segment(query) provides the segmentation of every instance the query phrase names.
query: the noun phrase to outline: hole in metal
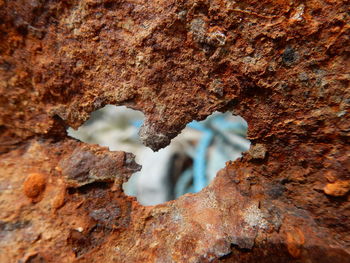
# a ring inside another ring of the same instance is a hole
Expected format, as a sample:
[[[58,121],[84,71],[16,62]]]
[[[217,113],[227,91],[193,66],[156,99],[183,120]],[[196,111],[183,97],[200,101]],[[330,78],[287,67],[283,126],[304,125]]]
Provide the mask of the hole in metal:
[[[250,143],[246,138],[248,125],[243,118],[227,113],[214,113],[205,120],[200,122],[194,121],[188,124],[184,130],[175,138],[171,142],[169,146],[156,152],[144,146],[139,139],[138,132],[144,120],[144,115],[140,112],[121,106],[108,105],[103,108],[92,113],[91,118],[77,130],[68,129],[68,135],[84,142],[97,144],[108,147],[113,151],[133,152],[136,156],[136,162],[142,166],[142,170],[134,174],[123,187],[126,194],[130,196],[136,196],[141,205],[154,205],[175,199],[186,193],[196,193],[209,184],[214,178],[218,170],[222,169],[227,161],[232,161],[240,157],[242,152],[249,150]]]

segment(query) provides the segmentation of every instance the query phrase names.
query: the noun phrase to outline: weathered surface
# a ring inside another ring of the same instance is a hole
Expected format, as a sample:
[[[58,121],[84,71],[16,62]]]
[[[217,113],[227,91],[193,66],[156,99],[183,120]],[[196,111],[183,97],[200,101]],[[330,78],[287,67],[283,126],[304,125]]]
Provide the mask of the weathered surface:
[[[350,148],[349,144],[350,126],[349,116],[350,98],[350,1],[223,1],[72,1],[0,1],[0,157],[0,262],[211,262],[350,262]],[[154,207],[144,207],[122,193],[121,184],[138,168],[129,154],[109,152],[99,146],[88,146],[67,138],[65,131],[67,125],[78,127],[87,119],[90,112],[107,104],[126,105],[145,113],[147,120],[140,134],[145,144],[155,149],[165,146],[191,120],[204,118],[215,110],[230,111],[245,118],[249,125],[249,137],[253,143],[252,149],[239,161],[227,164],[211,185],[196,195],[186,195],[178,200]]]

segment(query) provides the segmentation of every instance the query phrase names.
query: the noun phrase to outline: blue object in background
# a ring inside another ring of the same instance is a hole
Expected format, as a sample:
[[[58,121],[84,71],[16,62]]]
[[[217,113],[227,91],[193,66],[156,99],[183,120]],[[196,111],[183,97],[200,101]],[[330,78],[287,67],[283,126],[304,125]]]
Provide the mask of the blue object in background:
[[[176,189],[183,189],[180,191],[175,191],[177,198],[187,192],[193,192],[195,193],[200,191],[210,183],[207,174],[207,168],[208,164],[211,160],[208,159],[209,147],[212,146],[220,148],[219,152],[216,156],[216,160],[212,160],[222,165],[227,161],[231,159],[230,151],[245,151],[249,148],[246,144],[242,144],[240,140],[237,140],[237,136],[243,140],[246,135],[247,128],[248,128],[246,123],[240,120],[228,120],[224,114],[217,114],[210,116],[207,120],[200,122],[194,121],[188,124],[187,127],[202,132],[201,138],[199,140],[193,158],[193,163],[192,174],[189,169],[182,174],[176,183]],[[189,175],[192,175],[193,179],[192,185],[189,185]],[[183,176],[186,180],[182,180]]]
[[[201,190],[207,185],[206,170],[206,161],[207,149],[210,145],[214,136],[213,132],[204,125],[196,121],[194,121],[187,125],[190,128],[198,130],[202,132],[203,134],[197,145],[196,152],[194,157],[193,168],[193,190],[195,193]]]
[[[197,121],[193,121],[187,125],[187,127],[201,132],[201,136],[195,148],[194,154],[191,156],[193,160],[193,166],[185,170],[178,179],[174,187],[174,191],[176,198],[186,193],[191,192],[196,193],[200,191],[210,183],[207,176],[208,157],[209,147],[213,145],[220,148],[224,148],[228,146],[233,150],[244,151],[249,150],[246,146],[232,139],[232,135],[239,136],[244,138],[248,127],[245,123],[239,120],[228,120],[226,114],[215,114],[205,119],[207,120],[199,122]],[[217,162],[223,164],[230,159],[230,155],[224,152],[217,156]],[[143,125],[143,120],[132,121],[132,126],[139,128]],[[220,140],[215,139],[220,137]]]

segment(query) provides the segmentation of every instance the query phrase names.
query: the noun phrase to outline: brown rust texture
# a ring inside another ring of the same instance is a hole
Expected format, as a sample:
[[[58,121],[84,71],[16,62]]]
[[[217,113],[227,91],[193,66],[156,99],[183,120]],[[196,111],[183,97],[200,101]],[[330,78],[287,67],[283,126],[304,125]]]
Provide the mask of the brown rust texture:
[[[350,102],[350,2],[333,0],[302,1],[294,0],[245,0],[241,1],[217,0],[160,1],[150,0],[0,0],[0,262],[275,262],[350,262],[350,122],[349,118]],[[121,152],[109,152],[106,148],[81,143],[67,137],[65,130],[67,126],[78,127],[87,120],[91,112],[107,104],[124,105],[142,111],[147,117],[140,134],[144,143],[155,150],[165,146],[192,120],[201,120],[215,111],[229,111],[245,118],[249,125],[248,135],[254,146],[240,160],[228,163],[209,186],[197,194],[188,194],[174,201],[152,207],[143,207],[133,198],[124,195],[121,186],[139,167],[133,160],[133,155]]]

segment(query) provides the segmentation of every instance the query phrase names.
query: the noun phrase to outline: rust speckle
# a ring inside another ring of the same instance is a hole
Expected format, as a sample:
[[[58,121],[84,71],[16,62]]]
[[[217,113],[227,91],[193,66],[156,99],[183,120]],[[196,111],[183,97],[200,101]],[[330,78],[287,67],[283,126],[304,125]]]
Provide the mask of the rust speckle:
[[[60,208],[64,205],[65,200],[65,196],[66,188],[62,186],[59,190],[58,192],[52,201],[52,207],[56,210]]]
[[[350,181],[335,181],[337,182],[327,184],[324,188],[325,195],[326,194],[331,196],[335,196],[337,197],[346,195],[350,190]]]
[[[286,241],[289,254],[295,258],[299,258],[301,254],[302,246],[305,242],[305,240],[303,232],[298,228],[295,228],[290,231],[286,233]]]
[[[28,198],[35,199],[41,195],[45,189],[46,181],[45,182],[45,177],[43,174],[39,173],[32,173],[30,174],[29,174],[25,181],[23,186],[23,190],[25,194]]]

